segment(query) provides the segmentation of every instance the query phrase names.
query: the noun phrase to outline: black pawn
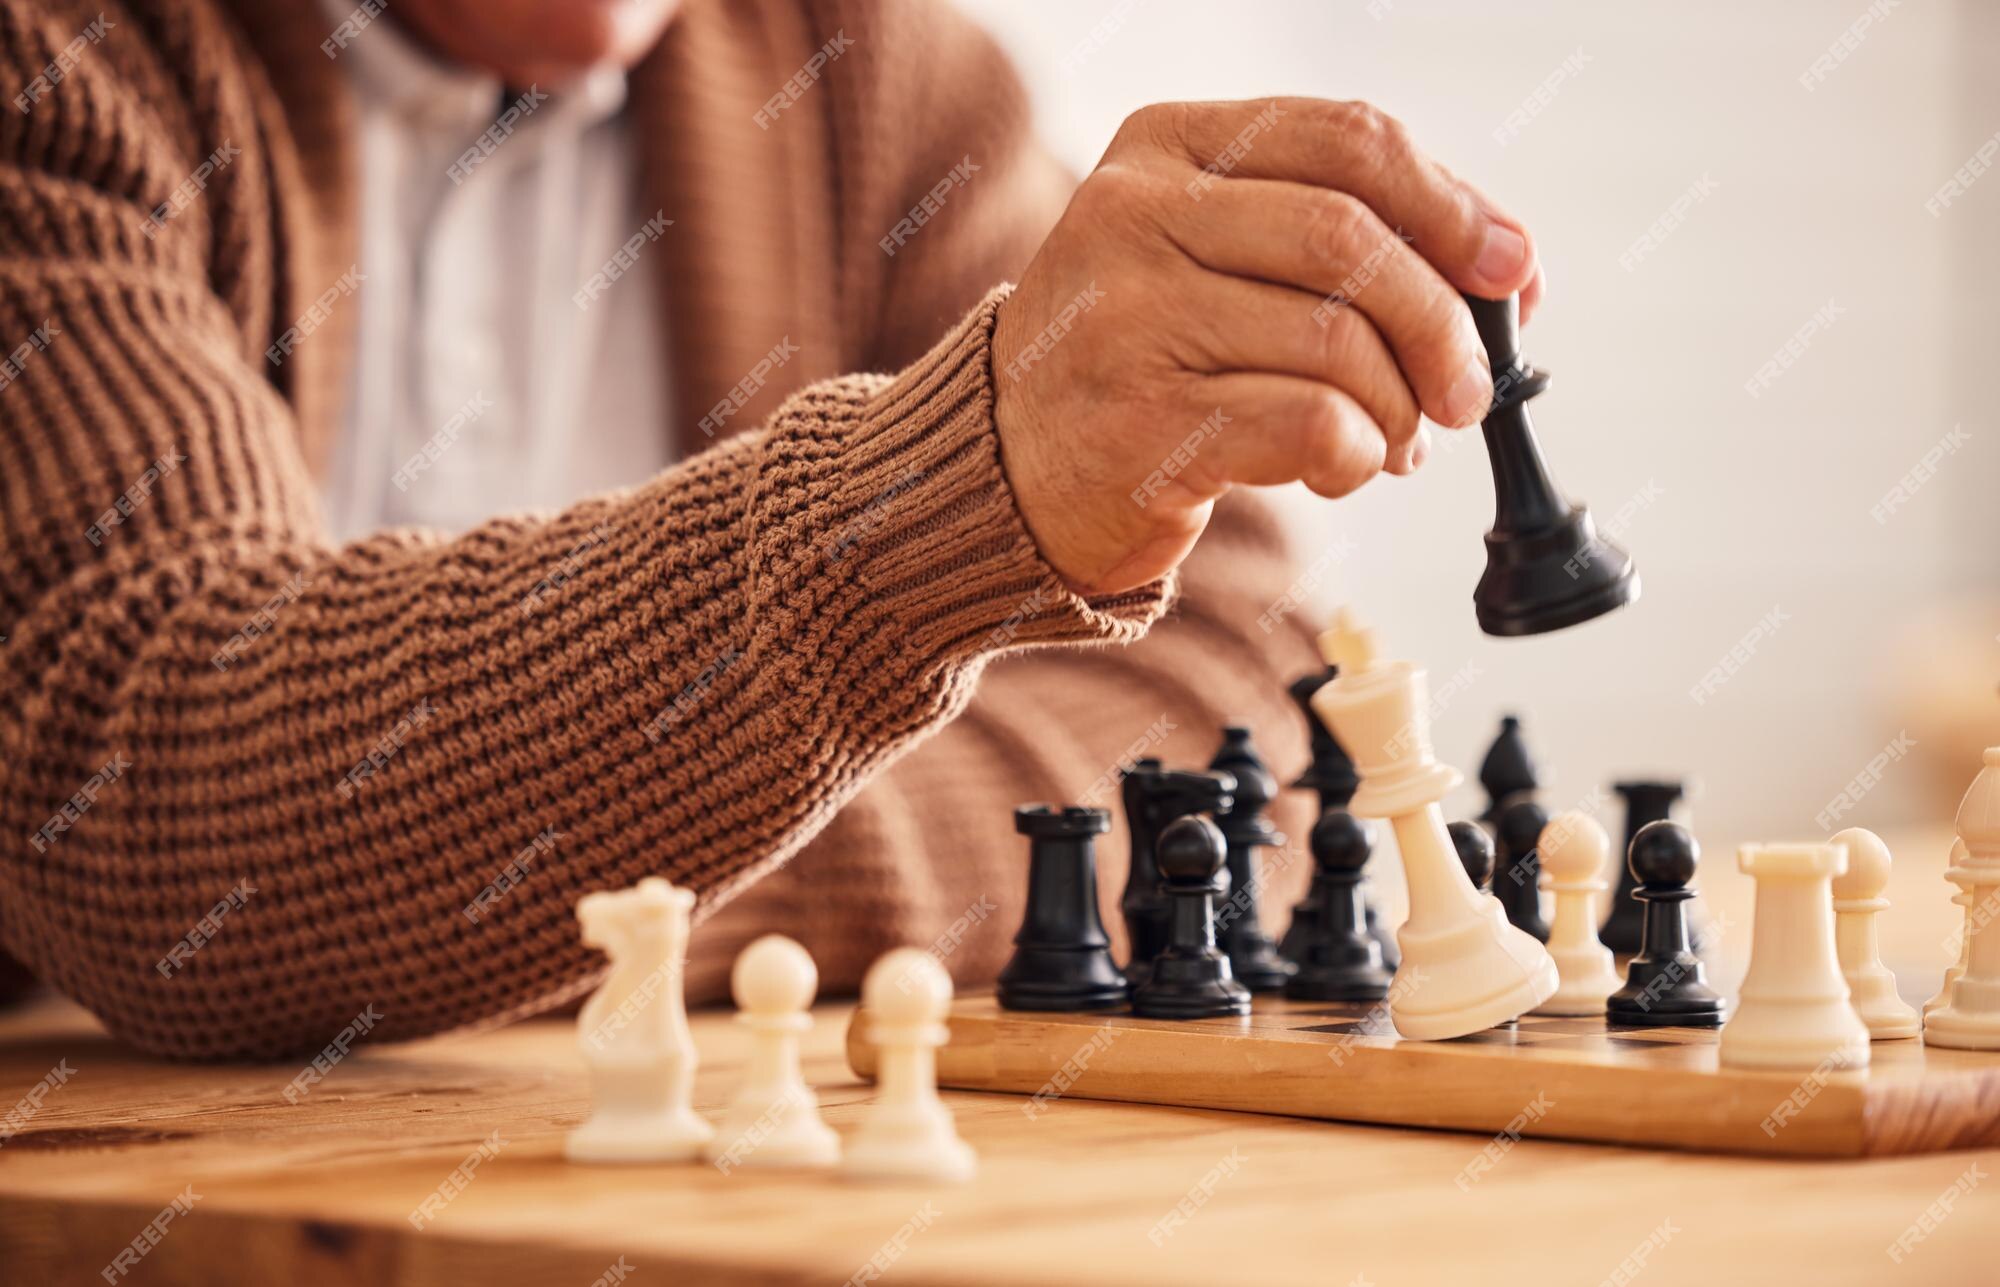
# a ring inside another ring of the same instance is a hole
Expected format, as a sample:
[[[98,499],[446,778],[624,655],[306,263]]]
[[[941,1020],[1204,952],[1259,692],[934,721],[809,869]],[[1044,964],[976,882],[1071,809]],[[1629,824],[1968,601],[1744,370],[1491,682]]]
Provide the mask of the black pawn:
[[[1623,844],[1620,852],[1629,853],[1638,833],[1649,824],[1670,819],[1674,806],[1684,795],[1682,784],[1670,781],[1627,781],[1614,783],[1614,789],[1625,801],[1625,820]],[[1614,954],[1627,955],[1640,950],[1645,908],[1634,898],[1635,882],[1628,864],[1620,864],[1619,876],[1607,916],[1601,928],[1600,939]]]
[[[1477,777],[1488,798],[1486,807],[1479,820],[1490,827],[1496,825],[1502,811],[1514,797],[1537,790],[1539,786],[1538,774],[1521,734],[1520,719],[1507,714],[1502,720],[1500,730],[1481,763]]]
[[[1302,713],[1309,731],[1312,759],[1307,769],[1292,786],[1316,791],[1321,815],[1329,809],[1345,809],[1358,788],[1359,778],[1351,758],[1311,706],[1311,696],[1337,675],[1337,667],[1327,666],[1322,670],[1302,675],[1289,686],[1289,693]],[[1292,962],[1300,962],[1312,935],[1322,898],[1316,871],[1305,898],[1293,908],[1291,919],[1279,944],[1279,955]],[[1379,944],[1386,967],[1393,972],[1400,960],[1393,934],[1381,925],[1365,878],[1361,886],[1367,932]]]
[[[1520,799],[1502,809],[1495,825],[1497,866],[1491,885],[1511,924],[1546,943],[1549,937],[1549,927],[1542,917],[1539,890],[1539,839],[1550,818],[1545,808],[1532,799]]]
[[[1475,823],[1459,821],[1449,824],[1447,830],[1463,869],[1476,890],[1486,890],[1494,872],[1495,852],[1493,840],[1486,830]]]
[[[1226,774],[1166,770],[1157,758],[1138,759],[1123,775],[1121,791],[1130,838],[1130,863],[1120,905],[1128,936],[1130,953],[1125,973],[1131,982],[1139,982],[1167,942],[1171,908],[1162,887],[1154,855],[1160,835],[1172,821],[1189,814],[1228,808],[1235,782]]]
[[[1234,975],[1254,993],[1282,990],[1294,967],[1278,954],[1275,942],[1262,930],[1259,903],[1262,887],[1258,849],[1282,845],[1286,840],[1263,815],[1277,793],[1276,781],[1251,743],[1251,730],[1241,725],[1225,726],[1223,744],[1209,766],[1209,771],[1227,774],[1236,780],[1231,804],[1213,815],[1225,839],[1230,886],[1228,897],[1217,907],[1217,939],[1230,958]]]
[[[1365,825],[1342,808],[1324,812],[1310,833],[1310,848],[1315,864],[1313,885],[1320,899],[1312,937],[1304,946],[1295,975],[1285,984],[1285,996],[1300,1000],[1365,1002],[1381,1000],[1388,995],[1391,977],[1378,945],[1367,932],[1361,896],[1361,873],[1371,854],[1371,837]]]
[[[1099,911],[1093,839],[1109,830],[1110,818],[1105,810],[1072,806],[1057,809],[1035,804],[1015,810],[1016,831],[1030,839],[1027,909],[1014,941],[1016,950],[998,977],[997,997],[1002,1008],[1032,1011],[1084,1011],[1122,1005],[1130,999],[1130,986],[1113,960]]]
[[[1485,633],[1502,636],[1532,635],[1563,629],[1623,606],[1638,597],[1639,585],[1628,554],[1598,533],[1587,510],[1566,499],[1550,474],[1533,431],[1526,403],[1548,386],[1548,375],[1523,363],[1519,348],[1517,299],[1487,300],[1467,295],[1466,300],[1487,353],[1496,396],[1482,424],[1496,487],[1496,516],[1487,538],[1487,567],[1473,594],[1478,622]]]
[[[1613,1025],[1646,1026],[1718,1027],[1724,1020],[1724,1003],[1706,984],[1702,962],[1691,948],[1686,901],[1694,896],[1689,886],[1697,869],[1699,850],[1692,833],[1672,821],[1655,821],[1642,828],[1630,846],[1627,864],[1636,882],[1635,897],[1644,907],[1642,946],[1629,964],[1626,985],[1607,1000],[1607,1018]]]
[[[1227,845],[1219,828],[1205,817],[1189,816],[1176,819],[1161,833],[1155,859],[1172,910],[1167,943],[1133,993],[1133,1013],[1142,1017],[1185,1020],[1249,1014],[1251,1007],[1251,992],[1234,978],[1228,956],[1216,947],[1212,922],[1214,899],[1229,888],[1223,872]]]

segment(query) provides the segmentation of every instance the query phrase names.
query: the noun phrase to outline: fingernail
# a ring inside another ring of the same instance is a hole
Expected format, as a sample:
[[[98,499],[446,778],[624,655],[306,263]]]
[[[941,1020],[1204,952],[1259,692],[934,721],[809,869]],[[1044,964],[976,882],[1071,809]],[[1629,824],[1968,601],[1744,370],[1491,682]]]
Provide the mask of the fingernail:
[[[1491,378],[1484,366],[1476,359],[1468,362],[1446,396],[1444,409],[1446,417],[1444,423],[1453,427],[1469,426],[1481,416],[1491,399],[1493,391]]]
[[[1422,467],[1430,454],[1431,448],[1431,441],[1428,428],[1420,425],[1413,441],[1411,452],[1411,467],[1413,471]]]
[[[1476,272],[1488,281],[1497,284],[1513,282],[1523,268],[1527,250],[1526,241],[1522,235],[1503,224],[1489,222],[1483,244],[1475,264]]]

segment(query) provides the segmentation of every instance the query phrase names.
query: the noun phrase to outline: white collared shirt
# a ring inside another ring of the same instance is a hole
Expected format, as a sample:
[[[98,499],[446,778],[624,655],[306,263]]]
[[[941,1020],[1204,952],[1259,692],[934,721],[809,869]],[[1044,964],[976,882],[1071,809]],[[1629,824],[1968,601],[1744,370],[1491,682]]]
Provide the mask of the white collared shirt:
[[[384,17],[364,28],[338,54],[360,106],[360,292],[353,386],[324,489],[327,517],[337,539],[354,539],[386,526],[421,525],[457,533],[493,515],[560,508],[585,496],[640,482],[673,462],[668,376],[652,250],[670,213],[642,208],[622,70],[600,67],[570,86],[509,90],[493,75],[441,63]],[[635,235],[642,242],[603,278],[593,279]],[[348,0],[323,0],[336,20],[350,15]]]

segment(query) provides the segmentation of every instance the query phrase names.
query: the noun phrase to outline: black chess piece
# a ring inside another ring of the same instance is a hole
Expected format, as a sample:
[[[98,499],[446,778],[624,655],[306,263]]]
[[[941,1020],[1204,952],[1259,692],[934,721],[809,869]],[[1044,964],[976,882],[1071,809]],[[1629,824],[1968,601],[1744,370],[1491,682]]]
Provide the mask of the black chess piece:
[[[1388,995],[1392,975],[1382,959],[1380,947],[1367,932],[1361,896],[1361,874],[1373,848],[1368,826],[1339,807],[1323,812],[1311,832],[1309,846],[1315,865],[1313,885],[1320,899],[1312,936],[1304,943],[1295,974],[1285,983],[1285,996],[1303,1000],[1364,1002],[1381,1000]]]
[[[1217,908],[1217,940],[1230,959],[1235,977],[1254,993],[1281,990],[1294,967],[1278,954],[1274,941],[1262,931],[1259,904],[1263,885],[1257,849],[1284,845],[1285,839],[1263,814],[1277,794],[1277,782],[1254,748],[1249,727],[1231,724],[1223,729],[1223,744],[1209,765],[1209,771],[1228,774],[1236,781],[1231,804],[1213,815],[1226,840],[1230,891]]]
[[[1496,840],[1496,868],[1491,888],[1505,910],[1510,923],[1546,944],[1551,929],[1542,916],[1539,889],[1540,864],[1538,848],[1540,837],[1550,818],[1545,808],[1534,799],[1517,799],[1501,811],[1495,824]]]
[[[1345,809],[1360,785],[1352,759],[1310,705],[1313,694],[1337,675],[1337,667],[1330,666],[1301,676],[1289,686],[1290,694],[1302,713],[1309,731],[1312,761],[1292,786],[1316,791],[1321,815],[1329,809]],[[1279,955],[1296,964],[1301,962],[1323,899],[1316,871],[1305,897],[1295,906],[1279,945]],[[1394,935],[1382,925],[1366,879],[1360,886],[1367,931],[1380,947],[1385,965],[1392,973],[1400,961]]]
[[[1476,890],[1486,890],[1493,875],[1495,864],[1495,849],[1493,839],[1483,827],[1471,822],[1457,821],[1449,824],[1447,830],[1462,867]]]
[[[1112,958],[1099,910],[1093,838],[1110,830],[1109,812],[1091,807],[1032,805],[1015,810],[1015,829],[1030,840],[1027,906],[1012,956],[997,978],[997,998],[1002,1008],[1029,1011],[1086,1011],[1122,1005],[1130,999],[1130,985]]]
[[[1164,769],[1158,759],[1149,757],[1136,761],[1123,775],[1121,790],[1130,840],[1130,864],[1120,904],[1131,950],[1125,974],[1133,984],[1142,980],[1155,957],[1166,946],[1170,917],[1170,903],[1162,889],[1154,855],[1159,837],[1169,824],[1187,814],[1225,809],[1231,804],[1235,781],[1225,774]]]
[[[1488,798],[1486,808],[1478,820],[1490,827],[1495,826],[1503,809],[1517,796],[1536,791],[1539,786],[1538,773],[1526,747],[1518,717],[1510,714],[1503,717],[1500,730],[1481,763],[1477,777]]]
[[[1621,781],[1612,788],[1623,798],[1625,805],[1624,841],[1620,853],[1628,853],[1639,832],[1652,822],[1671,819],[1674,806],[1684,795],[1682,783],[1670,781]],[[1628,864],[1621,863],[1617,882],[1606,918],[1600,929],[1600,940],[1617,955],[1628,955],[1640,949],[1645,909],[1634,897],[1635,881]]]
[[[1249,1014],[1252,993],[1235,979],[1228,956],[1216,946],[1212,916],[1215,898],[1229,889],[1224,871],[1227,846],[1221,830],[1205,816],[1191,815],[1175,819],[1160,835],[1155,862],[1172,909],[1167,944],[1155,959],[1147,976],[1133,991],[1133,1013],[1145,1018],[1196,1019]]]
[[[1722,1025],[1725,1007],[1721,997],[1706,985],[1702,963],[1691,947],[1686,902],[1695,895],[1689,887],[1698,866],[1699,846],[1688,829],[1670,821],[1656,821],[1643,826],[1630,845],[1627,865],[1636,882],[1635,897],[1644,907],[1642,946],[1629,964],[1626,985],[1607,1000],[1607,1019],[1616,1026],[1716,1027]]]
[[[1597,532],[1587,509],[1566,499],[1551,476],[1534,433],[1526,403],[1547,388],[1548,374],[1523,363],[1519,348],[1517,299],[1487,300],[1467,295],[1466,300],[1489,358],[1496,393],[1482,425],[1496,488],[1496,520],[1486,539],[1488,563],[1474,594],[1477,621],[1485,633],[1502,636],[1541,634],[1582,623],[1637,599],[1640,585],[1628,554]]]

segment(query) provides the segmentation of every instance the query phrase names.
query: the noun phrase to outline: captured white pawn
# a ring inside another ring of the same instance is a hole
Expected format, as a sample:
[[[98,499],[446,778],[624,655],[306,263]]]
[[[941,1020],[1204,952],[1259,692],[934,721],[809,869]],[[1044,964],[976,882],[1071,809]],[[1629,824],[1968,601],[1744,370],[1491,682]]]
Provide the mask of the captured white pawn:
[[[696,1055],[684,1008],[683,967],[694,894],[653,876],[628,889],[590,893],[579,900],[576,911],[584,943],[605,950],[612,964],[607,978],[581,1009],[578,1022],[579,1045],[590,1073],[592,1115],[565,1138],[565,1155],[573,1161],[590,1163],[687,1161],[695,1157],[714,1131],[690,1106]]]
[[[1921,1035],[1921,1015],[1898,995],[1895,978],[1880,959],[1876,919],[1891,903],[1882,895],[1890,873],[1891,856],[1885,844],[1874,832],[1852,827],[1832,836],[1832,842],[1846,845],[1849,854],[1847,871],[1832,882],[1837,953],[1855,1010],[1875,1040],[1910,1038]]]
[[[1831,881],[1847,869],[1848,855],[1844,844],[1744,845],[1739,852],[1739,868],[1756,880],[1751,956],[1735,1015],[1722,1027],[1718,1056],[1722,1066],[1800,1071],[1857,1070],[1868,1066],[1870,1033],[1853,1008],[1835,949]]]
[[[904,947],[883,955],[871,966],[862,985],[863,1036],[877,1051],[878,1096],[866,1109],[860,1127],[849,1140],[844,1159],[844,1173],[860,1178],[963,1182],[977,1169],[974,1151],[958,1136],[950,1112],[938,1097],[935,1050],[950,1039],[945,1021],[952,997],[952,983],[942,966],[926,951]]]
[[[809,1009],[817,989],[817,966],[798,942],[780,935],[765,935],[743,949],[732,966],[731,989],[738,1008],[737,1022],[751,1030],[752,1046],[747,1078],[724,1114],[704,1154],[725,1174],[735,1167],[822,1167],[839,1161],[839,1139],[820,1116],[817,1102],[800,1069],[799,1042],[812,1025]]]
[[[1532,1013],[1554,1016],[1581,1016],[1605,1013],[1607,998],[1623,985],[1612,954],[1599,939],[1596,897],[1610,886],[1606,874],[1612,845],[1602,826],[1587,814],[1573,811],[1556,815],[1543,830],[1538,843],[1542,875],[1556,899],[1547,948],[1556,965],[1560,981],[1555,994]]]

